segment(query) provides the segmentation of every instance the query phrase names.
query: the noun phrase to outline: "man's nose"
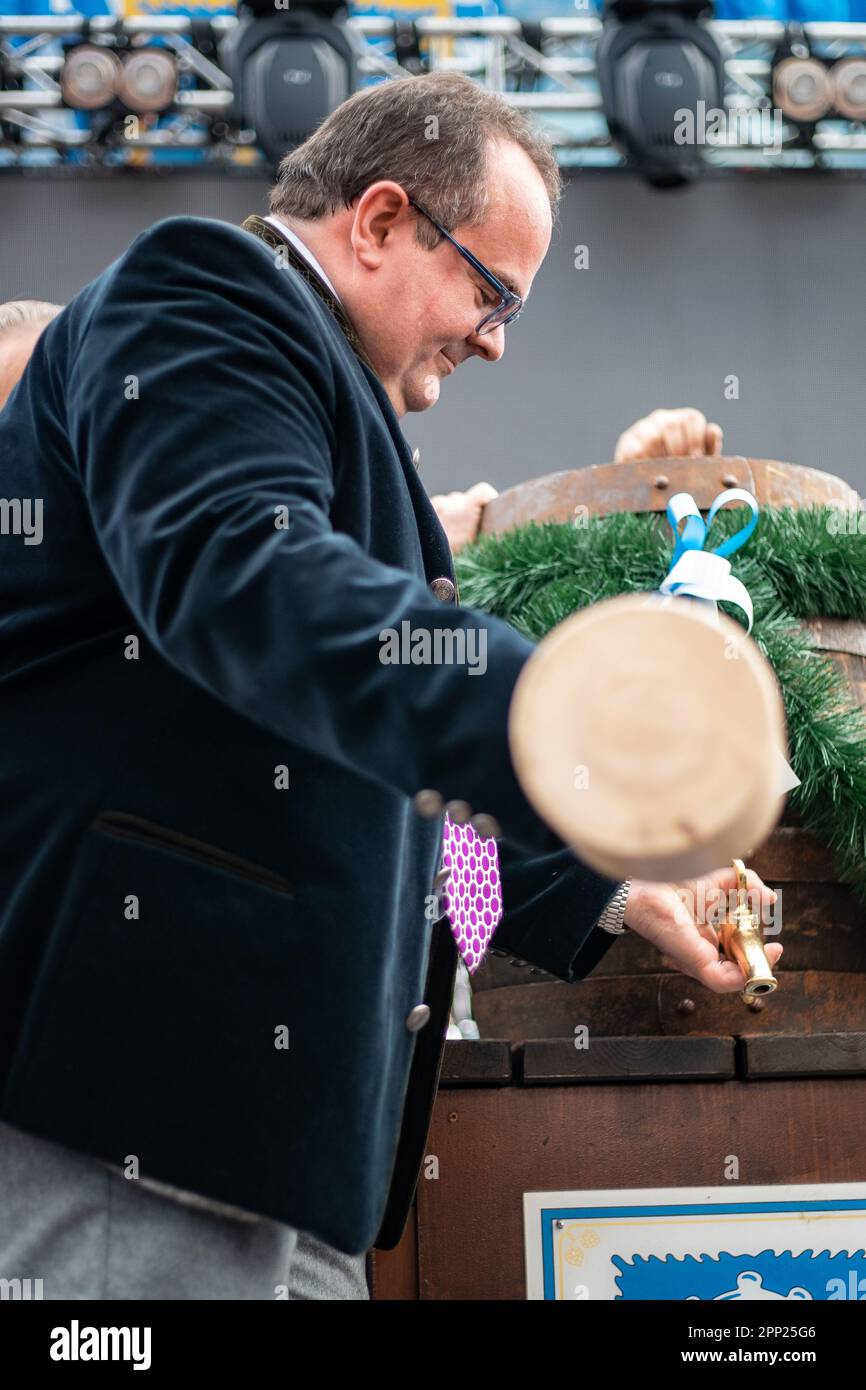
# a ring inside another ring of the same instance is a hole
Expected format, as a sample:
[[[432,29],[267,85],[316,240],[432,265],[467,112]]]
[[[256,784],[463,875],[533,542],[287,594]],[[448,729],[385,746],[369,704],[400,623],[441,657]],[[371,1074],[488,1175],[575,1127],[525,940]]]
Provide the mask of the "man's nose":
[[[490,362],[496,362],[503,356],[505,345],[505,330],[502,324],[491,331],[482,335],[474,332],[468,335],[467,340],[475,354]]]

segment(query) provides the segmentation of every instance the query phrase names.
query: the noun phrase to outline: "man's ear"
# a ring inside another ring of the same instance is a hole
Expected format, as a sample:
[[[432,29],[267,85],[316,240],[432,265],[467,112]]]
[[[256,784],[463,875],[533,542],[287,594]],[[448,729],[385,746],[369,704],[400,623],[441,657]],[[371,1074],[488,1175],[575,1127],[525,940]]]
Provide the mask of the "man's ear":
[[[354,255],[366,269],[376,269],[381,265],[389,238],[393,237],[396,231],[408,222],[411,211],[406,193],[399,184],[381,179],[368,187],[357,201],[351,232],[351,241]]]

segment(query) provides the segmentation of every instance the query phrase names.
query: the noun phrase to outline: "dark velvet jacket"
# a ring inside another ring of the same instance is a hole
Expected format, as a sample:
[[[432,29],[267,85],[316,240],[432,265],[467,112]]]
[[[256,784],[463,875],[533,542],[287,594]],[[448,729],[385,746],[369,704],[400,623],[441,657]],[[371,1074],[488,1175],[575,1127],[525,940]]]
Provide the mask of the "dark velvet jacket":
[[[245,230],[196,218],[172,218],[149,229],[48,326],[0,418],[0,493],[42,507],[41,542],[8,524],[0,536],[0,1115],[6,1122],[116,1165],[136,1155],[141,1174],[291,1224],[354,1254],[397,1238],[411,1200],[439,1067],[456,953],[446,928],[426,911],[441,850],[441,819],[420,816],[412,798],[425,787],[494,815],[502,828],[504,914],[495,943],[568,981],[583,977],[614,939],[593,926],[617,886],[579,863],[534,814],[511,771],[506,730],[510,693],[532,646],[506,625],[465,607],[442,607],[429,584],[454,575],[448,546],[383,387],[297,266]],[[383,665],[379,633],[406,620],[413,629],[486,629],[487,674],[457,665]],[[426,991],[433,1015],[419,1033],[406,1025]]]

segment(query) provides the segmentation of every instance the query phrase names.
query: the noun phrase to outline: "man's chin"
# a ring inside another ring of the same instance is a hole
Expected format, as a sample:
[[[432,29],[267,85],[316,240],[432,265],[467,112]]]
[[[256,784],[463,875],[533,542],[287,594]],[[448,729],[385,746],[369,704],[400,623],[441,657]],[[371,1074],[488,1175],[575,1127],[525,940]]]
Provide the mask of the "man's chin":
[[[408,412],[420,412],[428,409],[438,401],[440,395],[441,381],[440,377],[434,373],[428,373],[418,381],[413,381],[407,385],[406,398],[406,406]]]
[[[426,411],[439,400],[441,381],[437,374],[428,372],[421,375],[411,375],[402,379],[397,378],[391,386],[386,385],[387,392],[397,415],[401,417],[406,414]]]

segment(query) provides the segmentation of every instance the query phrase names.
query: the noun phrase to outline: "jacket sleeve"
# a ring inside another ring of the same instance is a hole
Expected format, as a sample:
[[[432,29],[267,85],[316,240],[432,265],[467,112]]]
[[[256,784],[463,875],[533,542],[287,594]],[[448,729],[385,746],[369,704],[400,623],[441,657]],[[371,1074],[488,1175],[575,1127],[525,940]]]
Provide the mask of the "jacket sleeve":
[[[596,923],[621,884],[600,875],[581,863],[567,848],[531,858],[500,842],[499,858],[503,913],[493,938],[493,945],[570,983],[585,978],[613,945],[616,935],[596,927]]]
[[[443,607],[417,576],[377,561],[330,522],[336,463],[353,446],[344,387],[336,391],[334,351],[324,344],[304,298],[261,243],[240,229],[202,219],[172,218],[143,233],[101,279],[80,320],[66,392],[70,444],[99,543],[127,607],[158,652],[191,680],[272,733],[409,797],[427,787],[497,817],[505,837],[533,853],[562,847],[526,801],[513,771],[507,743],[507,715],[514,684],[533,646],[505,624],[471,609]],[[382,664],[383,631],[452,629],[478,629],[475,640],[486,643],[486,672],[474,675],[466,664]]]

